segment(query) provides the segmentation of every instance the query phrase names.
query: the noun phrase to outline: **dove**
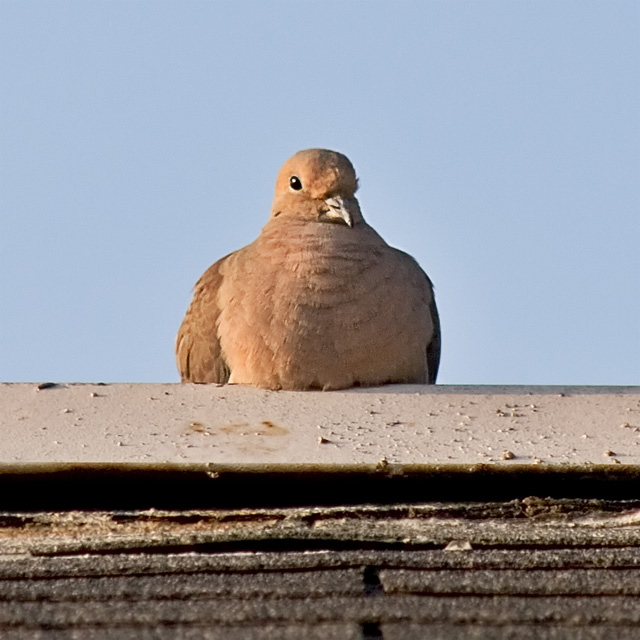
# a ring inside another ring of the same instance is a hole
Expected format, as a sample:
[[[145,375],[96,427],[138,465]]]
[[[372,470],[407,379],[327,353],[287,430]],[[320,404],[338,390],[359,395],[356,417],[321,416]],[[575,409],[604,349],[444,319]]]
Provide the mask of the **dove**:
[[[355,170],[346,155],[321,148],[300,151],[286,161],[278,173],[270,217],[254,242],[218,260],[197,280],[191,302],[176,338],[176,361],[182,382],[245,384],[272,390],[331,390],[396,383],[435,384],[440,358],[440,324],[431,281],[412,256],[390,246],[364,219],[355,195],[358,185]]]

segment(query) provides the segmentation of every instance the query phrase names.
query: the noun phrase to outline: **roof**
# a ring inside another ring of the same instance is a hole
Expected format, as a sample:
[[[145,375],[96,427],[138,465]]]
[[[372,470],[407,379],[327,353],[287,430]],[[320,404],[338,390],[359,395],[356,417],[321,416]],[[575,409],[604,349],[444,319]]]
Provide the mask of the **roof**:
[[[640,465],[640,387],[545,387],[401,385],[330,392],[274,392],[237,385],[51,384],[39,385],[0,384],[0,429],[8,437],[0,452],[0,472],[107,466],[123,469],[199,470],[207,472],[348,471],[383,471],[414,472],[470,470],[487,463],[496,469],[515,470],[536,465],[552,465],[556,468],[584,470],[587,466]]]
[[[181,385],[63,385],[36,390],[35,385],[0,385],[3,432],[8,439],[0,454],[0,638],[404,638],[636,638],[640,612],[640,507],[636,445],[640,430],[639,389],[568,389],[406,388],[337,393],[281,394],[241,388]],[[490,453],[508,445],[515,458]],[[370,444],[362,448],[361,430]],[[490,452],[478,462],[476,452]]]
[[[222,512],[87,512],[19,514],[3,518],[0,564],[0,634],[2,638],[78,637],[229,638],[488,638],[584,638],[636,637],[640,616],[640,552],[638,548],[640,502],[529,500],[508,503],[408,505],[394,509],[367,507],[337,510],[298,509]]]

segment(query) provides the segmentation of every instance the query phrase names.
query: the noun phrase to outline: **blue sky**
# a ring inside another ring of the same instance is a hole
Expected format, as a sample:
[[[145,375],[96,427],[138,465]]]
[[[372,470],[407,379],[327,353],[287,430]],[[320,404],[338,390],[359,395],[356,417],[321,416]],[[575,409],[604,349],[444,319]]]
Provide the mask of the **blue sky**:
[[[268,216],[276,173],[284,160],[299,149],[320,146],[348,154],[360,176],[360,202],[365,216],[390,244],[412,253],[434,281],[444,331],[440,383],[571,384],[640,384],[640,3],[635,0],[335,1],[0,0],[0,381],[178,381],[172,345],[196,279],[214,260],[254,240]]]

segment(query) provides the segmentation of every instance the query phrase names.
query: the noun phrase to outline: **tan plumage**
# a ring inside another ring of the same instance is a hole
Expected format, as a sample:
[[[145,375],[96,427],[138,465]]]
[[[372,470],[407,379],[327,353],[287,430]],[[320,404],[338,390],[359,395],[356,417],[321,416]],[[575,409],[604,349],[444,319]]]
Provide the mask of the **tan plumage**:
[[[243,383],[271,389],[335,389],[391,383],[435,383],[440,355],[440,326],[430,280],[411,256],[389,246],[363,219],[355,194],[358,179],[347,157],[332,151],[312,149],[297,153],[285,163],[278,174],[271,216],[255,242],[217,261],[200,278],[176,340],[177,363],[183,382]]]

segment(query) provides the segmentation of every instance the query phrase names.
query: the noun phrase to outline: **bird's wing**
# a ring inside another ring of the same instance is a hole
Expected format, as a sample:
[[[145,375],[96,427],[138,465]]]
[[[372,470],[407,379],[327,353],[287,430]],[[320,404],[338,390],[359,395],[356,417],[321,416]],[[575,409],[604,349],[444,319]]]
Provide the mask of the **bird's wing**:
[[[441,352],[441,326],[433,292],[433,285],[430,280],[425,274],[431,293],[431,300],[429,306],[429,311],[433,325],[433,334],[431,340],[428,344],[426,349],[428,372],[428,383],[435,385],[439,367]]]
[[[427,369],[427,383],[435,384],[440,362],[441,344],[441,332],[439,316],[435,300],[433,283],[414,258],[409,254],[397,249],[393,249],[395,254],[408,270],[411,275],[406,284],[408,288],[404,293],[417,300],[421,300],[425,310],[429,317],[432,329],[429,335],[425,335]]]
[[[218,319],[221,310],[218,305],[217,295],[224,277],[220,269],[232,253],[212,265],[202,276],[195,285],[193,299],[186,313],[176,339],[176,359],[182,382],[213,383],[226,383],[230,375],[230,370],[223,355],[218,334]]]

